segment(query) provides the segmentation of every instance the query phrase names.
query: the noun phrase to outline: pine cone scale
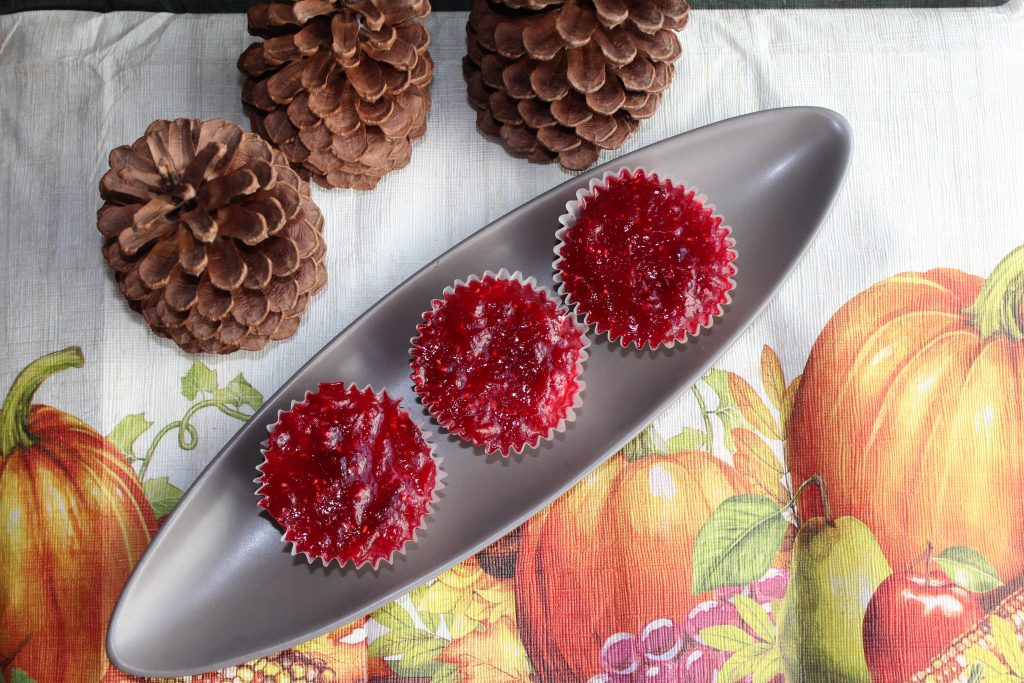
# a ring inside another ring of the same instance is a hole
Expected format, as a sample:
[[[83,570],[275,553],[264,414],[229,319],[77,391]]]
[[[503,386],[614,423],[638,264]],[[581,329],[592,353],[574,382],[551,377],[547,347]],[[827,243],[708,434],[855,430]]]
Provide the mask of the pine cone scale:
[[[614,27],[609,29],[596,31],[594,35],[595,42],[601,50],[604,58],[608,63],[614,66],[625,66],[635,59],[638,51],[636,46],[626,31],[620,27]]]
[[[588,108],[585,97],[574,91],[565,97],[551,103],[550,110],[553,117],[562,125],[570,128],[574,128],[584,124],[594,116],[594,112]]]
[[[265,290],[271,311],[283,313],[294,308],[298,300],[298,283],[292,280],[285,278],[274,278]]]
[[[198,298],[198,280],[193,276],[188,275],[180,266],[176,266],[164,290],[164,297],[167,303],[177,311],[187,313],[195,304]]]
[[[118,206],[106,205],[99,210],[98,215],[98,229],[105,238],[117,237],[119,233],[133,224],[133,214],[138,211],[141,205],[137,204],[130,204],[125,206]]]
[[[558,158],[561,165],[570,170],[582,170],[595,163],[599,155],[599,151],[596,146],[582,141],[580,145],[572,149],[558,154]]]
[[[524,126],[510,126],[501,127],[500,136],[511,150],[518,153],[527,154],[531,152],[537,147],[538,143],[537,135],[531,132]]]
[[[273,268],[270,259],[264,254],[258,251],[246,249],[240,251],[242,258],[246,265],[247,273],[242,286],[248,289],[265,289],[270,283],[273,273]]]
[[[630,8],[624,0],[592,0],[596,10],[598,17],[602,24],[609,26],[616,26],[625,22],[629,15]]]
[[[229,292],[216,288],[211,281],[208,273],[201,276],[197,289],[197,309],[200,314],[213,321],[219,321],[226,317],[230,312],[233,302]]]
[[[138,251],[150,243],[174,230],[175,224],[162,216],[150,217],[146,223],[138,224],[134,221],[122,229],[117,235],[118,242],[125,254],[129,256],[135,255]],[[139,208],[140,212],[147,209],[152,210],[153,201]],[[174,204],[169,202],[163,205],[171,207],[167,210],[173,210]]]
[[[548,150],[559,153],[569,151],[580,146],[581,140],[579,136],[571,128],[560,125],[555,125],[540,129],[537,133],[537,139],[541,141]]]
[[[309,107],[309,96],[306,92],[295,97],[286,110],[291,123],[302,131],[316,126],[321,123],[321,119],[312,112]]]
[[[171,273],[177,262],[177,252],[176,245],[168,240],[159,240],[142,258],[139,264],[138,273],[142,284],[151,289],[161,288],[166,285]]]
[[[622,109],[626,101],[626,93],[620,81],[612,74],[605,77],[605,83],[602,87],[595,91],[587,94],[585,99],[587,107],[596,113],[606,115],[612,115]]]
[[[560,54],[553,59],[541,62],[531,75],[530,80],[531,85],[539,98],[545,101],[550,102],[561,100],[570,94],[571,87],[567,75],[565,56]]]
[[[584,10],[576,0],[568,0],[563,6],[562,10],[556,17],[556,29],[567,47],[575,48],[584,46],[589,43],[598,25],[597,16],[592,12]]]

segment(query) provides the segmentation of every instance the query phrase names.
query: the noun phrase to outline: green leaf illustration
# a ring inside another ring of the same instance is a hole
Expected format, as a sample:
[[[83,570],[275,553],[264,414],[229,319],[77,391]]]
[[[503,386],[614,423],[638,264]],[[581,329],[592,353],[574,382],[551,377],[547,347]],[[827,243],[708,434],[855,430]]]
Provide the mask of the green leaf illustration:
[[[752,643],[752,644],[736,652],[728,659],[720,670],[716,679],[716,683],[738,683],[748,676],[754,674],[763,658],[772,656],[773,648],[762,643]]]
[[[759,655],[754,667],[752,683],[769,683],[773,680],[780,674],[784,674],[782,663],[781,655],[777,647],[773,647]]]
[[[190,401],[194,401],[200,392],[212,394],[218,389],[217,373],[202,362],[196,360],[188,371],[181,379],[181,394]]]
[[[776,352],[769,345],[764,345],[762,350],[760,367],[762,384],[770,400],[777,410],[782,410],[786,385],[783,371],[780,360]]]
[[[748,429],[739,428],[731,430],[734,444],[734,452],[746,453],[760,461],[763,465],[776,473],[780,477],[785,474],[785,468],[776,455],[769,444],[758,434]]]
[[[776,640],[776,628],[769,615],[761,605],[754,600],[742,594],[738,594],[733,597],[733,603],[743,620],[755,633],[762,641],[770,643]]]
[[[775,599],[770,602],[771,611],[775,624],[779,624],[783,623],[785,617],[786,603],[785,599]]]
[[[134,445],[138,438],[150,428],[154,423],[146,419],[144,413],[129,414],[120,420],[106,437],[126,455],[133,459],[138,457],[134,451]]]
[[[9,683],[37,683],[30,675],[20,668],[13,668],[10,674]],[[2,676],[2,672],[0,672],[0,676]]]
[[[154,511],[155,517],[161,517],[170,513],[178,503],[183,495],[183,491],[169,482],[169,478],[165,476],[148,480],[143,483],[142,488]]]
[[[762,577],[779,551],[786,532],[787,523],[782,514],[783,510],[776,501],[764,496],[749,494],[741,494],[727,499],[719,505],[700,529],[695,542],[692,562],[693,566],[692,593],[698,595],[716,588],[750,583]]]
[[[430,683],[455,683],[462,680],[462,675],[457,666],[450,663],[434,662],[440,665],[438,671],[431,676]]]
[[[734,452],[735,446],[731,430],[746,426],[746,422],[741,414],[729,388],[729,373],[712,367],[703,377],[703,381],[713,390],[718,402],[712,413],[722,422],[725,447],[730,452]]]
[[[718,410],[724,409],[735,405],[729,389],[729,385],[728,372],[715,368],[711,368],[702,378],[715,393],[719,402],[716,408]]]
[[[1001,676],[1009,675],[1009,672],[1001,659],[991,650],[987,648],[983,648],[977,645],[973,645],[965,651],[964,656],[969,665],[973,665],[976,669],[980,667],[983,671],[992,673]],[[986,674],[985,679],[990,678]]]
[[[240,373],[222,389],[217,389],[213,398],[219,402],[238,407],[247,406],[256,411],[262,406],[264,399],[263,395],[250,384]]]
[[[755,430],[772,439],[779,440],[783,438],[778,422],[764,401],[754,388],[744,378],[729,372],[728,380],[731,395],[744,418]]]
[[[981,593],[991,590],[1003,585],[995,569],[989,561],[978,551],[966,546],[952,546],[942,551],[934,560],[953,582],[969,591]]]
[[[420,619],[429,631],[436,634],[439,631],[441,615],[423,611],[417,611]]]
[[[432,676],[445,667],[448,663],[438,662],[437,658],[449,641],[437,637],[418,639],[412,646],[403,649],[401,659],[389,662],[395,672],[407,677]]]
[[[969,676],[966,683],[979,683],[982,679],[983,674],[984,670],[984,666],[979,663],[975,663],[970,670]]]
[[[716,625],[701,629],[698,635],[702,643],[717,650],[725,652],[737,652],[757,643],[747,631],[732,625]]]
[[[415,629],[414,621],[412,615],[403,606],[396,602],[392,602],[371,613],[370,617],[380,624],[392,630],[411,629]]]
[[[382,658],[402,655],[408,651],[425,643],[432,643],[437,640],[442,646],[446,641],[424,630],[413,627],[391,630],[375,639],[368,645],[367,651],[370,657]]]
[[[401,655],[401,659],[388,659],[387,663],[396,674],[405,677],[431,677],[441,671],[448,663],[435,661],[449,641],[423,630],[412,627],[392,630],[377,638],[370,643],[367,650],[370,657],[381,658]]]
[[[695,429],[690,427],[683,427],[679,434],[666,441],[666,446],[667,452],[672,453],[695,450],[702,450],[707,442],[708,437],[704,431]]]
[[[794,404],[797,391],[799,387],[802,376],[798,374],[790,383],[785,392],[783,402],[783,406],[780,412],[780,416],[784,428],[788,424]]]
[[[1018,640],[1012,623],[1000,617],[993,615],[988,619],[996,648],[1012,672],[1018,676],[1024,676],[1024,653]]]

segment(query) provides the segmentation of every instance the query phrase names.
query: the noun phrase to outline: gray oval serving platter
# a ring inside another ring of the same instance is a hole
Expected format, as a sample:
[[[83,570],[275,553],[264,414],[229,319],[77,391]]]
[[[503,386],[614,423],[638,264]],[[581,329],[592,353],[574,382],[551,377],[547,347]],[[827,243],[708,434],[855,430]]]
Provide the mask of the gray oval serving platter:
[[[852,149],[847,120],[830,110],[801,107],[765,111],[719,122],[640,149],[565,182],[487,226],[430,263],[381,300],[322,349],[241,428],[195,482],[135,568],[111,617],[107,640],[108,657],[119,669],[146,676],[184,675],[226,667],[298,644],[368,613],[473,554],[529,518],[614,453],[705,372],[769,301],[813,238],[842,184]],[[711,329],[672,349],[629,351],[597,337],[584,370],[586,388],[576,421],[549,443],[507,459],[485,455],[437,429],[416,400],[409,377],[408,344],[423,313],[446,286],[473,273],[508,268],[550,286],[557,219],[579,188],[621,166],[640,166],[700,190],[732,229],[738,254],[733,299]],[[311,565],[301,556],[292,556],[273,521],[256,506],[255,466],[262,460],[260,446],[277,414],[323,382],[342,380],[389,390],[429,426],[447,477],[436,511],[404,553],[380,569]]]

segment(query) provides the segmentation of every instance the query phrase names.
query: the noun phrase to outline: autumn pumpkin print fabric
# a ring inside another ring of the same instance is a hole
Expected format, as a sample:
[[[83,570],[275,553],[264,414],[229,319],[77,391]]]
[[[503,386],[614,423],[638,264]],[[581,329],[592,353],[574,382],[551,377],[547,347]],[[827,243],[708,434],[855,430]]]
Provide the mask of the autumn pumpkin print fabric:
[[[668,434],[652,427],[526,524],[481,553],[358,622],[276,655],[186,680],[216,683],[534,681],[548,683],[998,682],[1024,680],[1024,342],[1024,247],[1011,252],[986,278],[949,268],[894,274],[870,285],[838,307],[806,349],[781,354],[766,344],[744,374],[729,370],[729,358],[706,374],[683,399],[691,418]],[[201,362],[183,365],[176,387],[179,418],[157,423],[142,406],[107,425],[88,426],[64,407],[38,404],[35,391],[90,361],[87,348],[51,352],[5,378],[10,390],[0,412],[0,668],[3,683],[123,683],[139,681],[109,666],[103,654],[105,625],[126,575],[190,482],[166,464],[204,444],[203,414],[243,421],[262,404],[262,393],[240,374],[228,379]]]

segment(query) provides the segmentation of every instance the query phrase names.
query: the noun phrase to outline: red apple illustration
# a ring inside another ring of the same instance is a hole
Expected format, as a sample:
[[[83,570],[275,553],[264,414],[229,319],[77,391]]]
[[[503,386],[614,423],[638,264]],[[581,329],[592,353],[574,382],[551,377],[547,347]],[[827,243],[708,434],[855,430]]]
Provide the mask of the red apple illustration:
[[[863,641],[867,665],[874,683],[902,683],[929,665],[932,658],[939,654],[952,639],[969,629],[984,616],[984,611],[974,594],[951,582],[945,574],[930,562],[930,546],[924,561],[924,572],[912,568],[893,573],[879,585],[868,604],[863,623]]]

